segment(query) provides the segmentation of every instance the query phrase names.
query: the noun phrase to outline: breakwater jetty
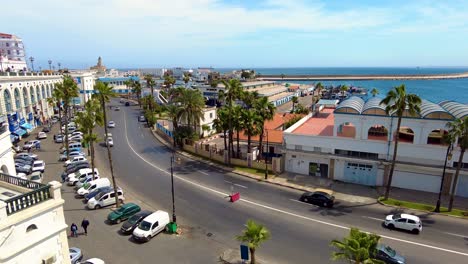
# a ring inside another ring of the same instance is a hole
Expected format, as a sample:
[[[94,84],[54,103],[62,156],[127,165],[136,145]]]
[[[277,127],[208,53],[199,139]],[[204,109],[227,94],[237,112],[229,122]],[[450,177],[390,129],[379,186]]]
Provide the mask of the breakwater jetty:
[[[468,78],[468,72],[461,73],[433,74],[415,75],[351,75],[280,75],[261,75],[256,78],[269,81],[316,81],[323,80],[321,81],[332,80],[428,80],[449,79],[453,79]]]

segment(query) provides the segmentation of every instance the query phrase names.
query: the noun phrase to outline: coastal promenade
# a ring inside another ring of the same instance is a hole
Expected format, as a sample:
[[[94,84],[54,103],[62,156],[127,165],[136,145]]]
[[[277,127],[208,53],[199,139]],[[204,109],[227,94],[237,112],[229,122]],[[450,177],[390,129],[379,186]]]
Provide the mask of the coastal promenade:
[[[468,78],[468,72],[462,72],[464,73],[444,74],[435,74],[413,75],[262,75],[257,78],[270,81],[281,81],[285,80],[290,81],[306,81],[310,80],[312,81],[319,80],[323,81],[330,80],[426,80],[449,79],[453,79]]]

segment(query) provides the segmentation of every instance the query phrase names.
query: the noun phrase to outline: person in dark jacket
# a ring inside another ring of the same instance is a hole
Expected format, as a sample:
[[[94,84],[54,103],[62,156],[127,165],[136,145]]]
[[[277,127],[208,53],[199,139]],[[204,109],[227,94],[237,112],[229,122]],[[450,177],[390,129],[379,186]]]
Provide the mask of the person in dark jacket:
[[[85,235],[87,235],[87,229],[90,223],[89,222],[85,217],[82,221],[81,225],[84,230]]]
[[[74,223],[72,223],[71,228],[71,235],[74,237],[78,237],[78,232],[77,234],[78,229],[77,225]]]

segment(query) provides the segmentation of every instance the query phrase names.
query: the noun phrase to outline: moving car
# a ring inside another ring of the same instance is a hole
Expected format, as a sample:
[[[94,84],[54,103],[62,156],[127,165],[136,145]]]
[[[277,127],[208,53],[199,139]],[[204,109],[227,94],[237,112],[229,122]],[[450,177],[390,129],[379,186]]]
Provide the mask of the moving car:
[[[101,193],[97,195],[89,200],[88,199],[87,207],[90,209],[98,209],[107,206],[116,204],[115,203],[115,194],[114,190],[109,191],[111,192],[105,193]],[[125,199],[123,195],[123,191],[120,189],[118,190],[117,191],[117,195],[120,202],[121,203],[123,203]]]
[[[115,107],[115,111],[120,111],[120,107]]]
[[[422,224],[420,218],[414,215],[406,214],[393,214],[395,215],[390,215],[386,216],[384,223],[384,225],[390,229],[401,229],[413,232],[414,233],[419,234],[422,230]]]
[[[398,254],[395,250],[390,247],[385,245],[380,244],[376,246],[377,251],[376,256],[373,257],[386,263],[387,264],[405,264],[406,262],[406,258]]]
[[[300,198],[300,201],[324,207],[333,207],[335,197],[329,193],[327,192],[321,191],[317,191],[315,192],[307,192],[303,194]]]
[[[141,116],[140,115],[138,119],[139,121],[140,122],[146,122],[146,118],[142,115]]]
[[[80,249],[75,247],[71,247],[70,249],[69,247],[69,252],[70,260],[72,264],[77,264],[83,257],[82,253]]]
[[[34,148],[36,148],[38,143],[39,145],[40,143],[40,141],[38,140],[33,140],[29,141],[26,141],[23,147],[24,150],[28,150]]]
[[[47,138],[47,134],[44,132],[39,132],[37,136],[37,139],[46,139]]]
[[[38,171],[42,173],[44,173],[45,169],[45,162],[42,160],[37,160],[39,161],[34,161],[32,168],[32,170],[33,172]]]
[[[132,236],[135,240],[142,241],[149,241],[153,237],[161,232],[165,230],[166,226],[170,222],[168,213],[164,211],[159,210],[144,218],[137,227],[133,230]]]
[[[140,223],[144,218],[153,213],[153,212],[146,210],[144,210],[137,213],[132,216],[125,222],[123,224],[120,230],[124,234],[129,234],[133,232],[133,231]]]
[[[36,160],[38,159],[38,155],[37,154],[29,153],[17,153],[19,154],[15,154],[14,158],[15,156],[15,158],[28,157],[33,159]]]
[[[125,106],[130,106],[130,103],[129,102],[125,102]]]
[[[115,128],[115,122],[113,121],[109,121],[108,124],[108,128]]]
[[[109,213],[107,219],[108,219],[110,223],[114,224],[115,223],[119,223],[122,221],[126,220],[130,217],[142,210],[141,209],[137,204],[132,203],[128,203],[123,205],[119,208],[116,210]]]
[[[113,147],[114,143],[113,145],[113,141],[112,137],[108,137],[106,141],[106,145],[110,146],[108,147]]]

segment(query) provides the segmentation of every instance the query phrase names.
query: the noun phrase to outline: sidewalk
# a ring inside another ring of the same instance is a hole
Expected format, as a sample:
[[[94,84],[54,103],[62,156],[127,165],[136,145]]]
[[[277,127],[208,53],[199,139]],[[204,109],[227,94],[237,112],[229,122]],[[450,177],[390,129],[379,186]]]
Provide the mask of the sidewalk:
[[[200,161],[205,163],[222,169],[231,172],[251,178],[267,182],[281,186],[304,191],[315,191],[316,188],[324,188],[334,190],[334,195],[337,199],[357,203],[368,204],[377,203],[376,199],[385,194],[385,187],[373,187],[349,183],[334,181],[329,179],[296,174],[285,172],[277,176],[272,176],[267,180],[257,175],[235,169],[209,160],[181,150],[176,150],[179,154],[194,160]],[[394,187],[391,190],[391,197],[396,199],[432,205],[436,203],[439,194],[421,191],[404,189]],[[456,197],[454,204],[454,208],[468,210],[468,198],[460,197]],[[170,148],[172,148],[171,144],[156,133],[153,129],[152,133],[158,141]],[[449,196],[445,195],[442,198],[442,206],[446,206],[449,200]]]

